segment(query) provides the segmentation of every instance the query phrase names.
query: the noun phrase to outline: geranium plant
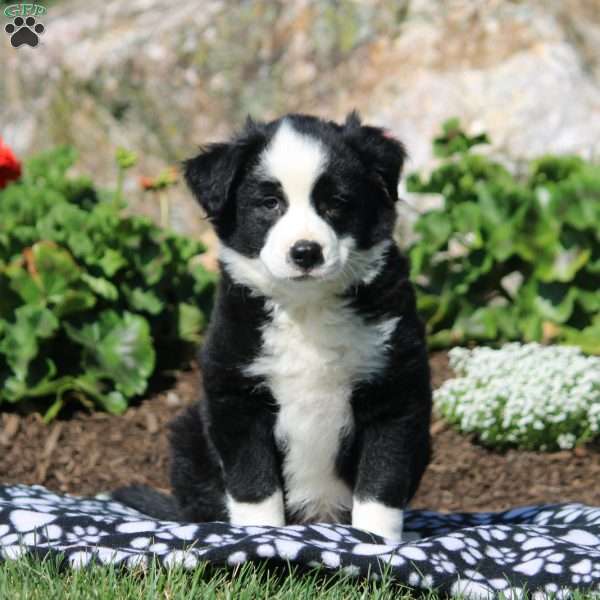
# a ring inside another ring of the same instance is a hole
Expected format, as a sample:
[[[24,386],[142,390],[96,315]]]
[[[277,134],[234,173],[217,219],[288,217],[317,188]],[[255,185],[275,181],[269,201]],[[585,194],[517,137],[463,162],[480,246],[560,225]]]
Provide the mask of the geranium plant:
[[[71,148],[62,148],[27,160],[21,179],[0,190],[0,404],[36,399],[50,420],[70,399],[118,413],[125,409],[130,399],[144,393],[153,372],[182,365],[201,335],[212,300],[214,278],[195,259],[204,249],[202,244],[156,226],[148,218],[124,215],[120,189],[113,193],[96,188],[89,179],[67,174],[76,157]]]
[[[578,345],[588,353],[600,353],[600,166],[576,156],[546,156],[532,162],[525,176],[516,176],[499,163],[476,151],[479,144],[487,143],[486,135],[468,136],[454,119],[446,123],[443,134],[434,141],[434,148],[442,163],[428,176],[412,175],[408,180],[408,190],[417,193],[439,194],[444,202],[442,208],[424,213],[415,224],[420,239],[410,247],[412,274],[418,289],[419,308],[426,319],[431,347],[444,347],[475,342],[495,343],[509,341],[560,341]]]

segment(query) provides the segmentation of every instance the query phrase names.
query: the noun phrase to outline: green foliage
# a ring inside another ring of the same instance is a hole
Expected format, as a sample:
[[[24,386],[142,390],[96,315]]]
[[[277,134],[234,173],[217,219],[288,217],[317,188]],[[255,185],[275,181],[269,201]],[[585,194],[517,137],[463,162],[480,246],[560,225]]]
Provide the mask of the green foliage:
[[[487,142],[487,136],[468,137],[454,120],[445,124],[443,135],[435,139],[435,153],[444,159],[429,177],[410,175],[407,188],[412,192],[441,194],[444,202],[443,208],[424,213],[415,224],[420,239],[409,248],[413,279],[417,282],[419,307],[426,320],[432,348],[472,342],[537,341],[561,341],[580,346],[585,352],[600,354],[600,167],[575,156],[545,156],[532,163],[525,177],[516,177],[499,163],[473,151],[475,145]]]
[[[120,147],[116,150],[115,156],[116,162],[120,169],[126,170],[131,168],[136,165],[137,161],[137,154],[124,148]]]
[[[193,260],[204,250],[201,244],[158,227],[149,220],[138,216],[123,216],[120,195],[97,190],[87,178],[66,175],[75,160],[75,152],[67,147],[39,155],[27,162],[22,180],[0,191],[0,404],[38,398],[46,405],[48,419],[56,415],[67,399],[75,397],[87,405],[95,404],[115,414],[124,411],[130,398],[142,394],[157,365],[161,368],[174,365],[173,356],[181,362],[191,344],[198,342],[212,299],[214,278]],[[132,156],[120,152],[120,169],[130,167]]]
[[[466,152],[475,145],[490,143],[486,134],[482,134],[475,136],[469,136],[461,129],[460,122],[456,117],[445,122],[442,127],[442,134],[434,138],[433,147],[435,156],[442,158],[446,158],[460,152]]]

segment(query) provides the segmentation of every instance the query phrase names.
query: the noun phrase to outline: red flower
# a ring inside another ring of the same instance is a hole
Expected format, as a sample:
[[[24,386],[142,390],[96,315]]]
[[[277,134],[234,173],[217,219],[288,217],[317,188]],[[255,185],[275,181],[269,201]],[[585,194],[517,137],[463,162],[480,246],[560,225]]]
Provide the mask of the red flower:
[[[4,188],[10,181],[14,181],[19,179],[21,175],[21,163],[17,159],[9,146],[5,145],[1,137],[0,138],[0,189]]]
[[[146,176],[143,176],[139,177],[139,183],[140,187],[144,190],[150,190],[154,189],[154,179],[151,178]]]
[[[162,171],[159,175],[153,178],[145,176],[138,177],[138,181],[141,188],[146,191],[156,191],[164,189],[177,183],[178,179],[178,172],[176,167],[168,167]]]

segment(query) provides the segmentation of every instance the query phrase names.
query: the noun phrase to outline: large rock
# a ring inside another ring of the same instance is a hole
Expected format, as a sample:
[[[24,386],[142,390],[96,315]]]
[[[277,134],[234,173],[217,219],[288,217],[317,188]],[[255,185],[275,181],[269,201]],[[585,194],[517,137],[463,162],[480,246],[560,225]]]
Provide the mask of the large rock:
[[[227,135],[248,113],[266,119],[288,111],[306,111],[337,119],[356,106],[366,119],[388,127],[406,142],[411,156],[409,170],[431,166],[430,141],[444,119],[458,115],[470,129],[490,132],[495,150],[514,162],[548,152],[572,152],[598,156],[600,149],[600,0],[451,0],[443,3],[433,0],[347,2],[292,0],[286,2],[217,0],[194,3],[174,3],[169,0],[106,0],[102,3],[73,0],[52,5],[42,21],[47,27],[39,47],[13,49],[4,34],[0,48],[0,134],[23,155],[57,143],[72,143],[80,149],[83,166],[105,184],[114,180],[113,153],[118,144],[137,150],[143,158],[137,172],[149,174],[194,152],[198,145]],[[189,210],[190,198],[182,189],[175,192],[174,225],[189,232],[204,228],[198,213]],[[134,177],[128,183],[135,210],[155,212],[155,202],[138,196]]]

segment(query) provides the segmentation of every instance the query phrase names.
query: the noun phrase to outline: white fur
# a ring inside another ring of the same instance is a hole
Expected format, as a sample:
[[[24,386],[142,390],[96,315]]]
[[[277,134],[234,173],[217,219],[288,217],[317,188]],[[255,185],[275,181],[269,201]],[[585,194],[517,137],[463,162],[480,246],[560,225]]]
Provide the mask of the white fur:
[[[268,498],[260,502],[252,503],[237,502],[229,494],[227,497],[227,507],[231,524],[241,526],[255,525],[258,526],[270,526],[279,527],[285,525],[284,503],[282,491],[278,490]]]
[[[403,510],[386,506],[378,502],[371,500],[359,500],[354,497],[352,511],[352,526],[375,534],[394,541],[398,542],[402,540],[403,528]]]
[[[288,203],[287,210],[270,231],[260,254],[260,259],[275,278],[289,278],[301,275],[303,271],[290,260],[289,252],[294,243],[301,240],[307,240],[319,243],[322,247],[324,260],[323,264],[311,271],[311,275],[317,277],[327,277],[340,272],[352,249],[348,239],[340,239],[330,225],[318,215],[310,200],[313,187],[327,164],[327,151],[320,141],[315,138],[297,132],[288,121],[284,120],[270,143],[264,151],[259,162],[258,169],[262,176],[277,181],[281,184]]]
[[[335,472],[335,462],[341,440],[354,426],[350,399],[354,382],[375,376],[384,366],[387,342],[399,319],[392,318],[368,324],[340,298],[333,295],[321,302],[282,304],[273,299],[267,302],[272,318],[263,328],[263,346],[261,354],[246,370],[247,375],[264,377],[279,406],[279,412],[275,430],[276,438],[285,450],[283,469],[287,506],[303,520],[336,521],[343,511],[352,509],[351,491]]]
[[[350,237],[341,239],[340,244],[348,248],[348,255],[342,270],[338,274],[308,280],[298,281],[291,279],[281,279],[274,277],[261,258],[250,258],[222,244],[219,250],[219,257],[224,266],[235,281],[248,287],[253,293],[276,299],[286,304],[305,304],[309,302],[323,301],[331,296],[341,293],[355,284],[372,282],[384,266],[386,254],[393,242],[386,240],[366,250],[356,250],[354,240]]]

